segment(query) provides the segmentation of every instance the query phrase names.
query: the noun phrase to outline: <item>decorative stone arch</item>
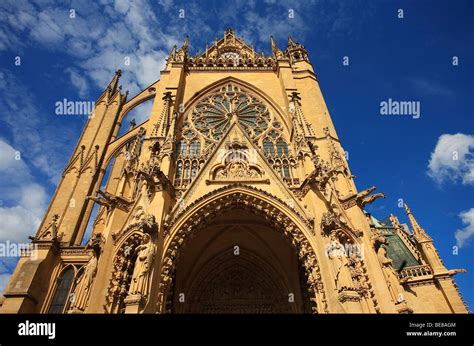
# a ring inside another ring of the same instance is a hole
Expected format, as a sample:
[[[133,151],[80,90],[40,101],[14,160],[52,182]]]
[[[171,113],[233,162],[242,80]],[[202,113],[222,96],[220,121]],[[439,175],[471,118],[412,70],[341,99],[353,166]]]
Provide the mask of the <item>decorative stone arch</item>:
[[[359,266],[362,271],[359,273],[351,273],[353,283],[361,299],[371,300],[375,311],[378,311],[379,307],[378,301],[375,296],[375,292],[368,275],[369,271],[366,265],[364,257],[364,251],[372,251],[369,249],[365,249],[361,231],[354,230],[348,223],[342,214],[338,205],[332,204],[332,212],[327,212],[323,214],[320,227],[321,235],[327,239],[334,235],[339,242],[345,247],[346,254],[349,259],[349,267],[355,268],[357,272]],[[325,248],[326,255],[333,250],[330,246]]]
[[[287,116],[281,109],[281,108],[270,96],[260,89],[249,83],[240,79],[230,76],[214,82],[208,85],[199,91],[194,94],[185,104],[184,110],[181,114],[182,118],[183,117],[190,112],[193,108],[195,106],[211,92],[215,89],[223,86],[230,83],[238,86],[244,89],[249,91],[266,103],[271,107],[271,110],[275,112],[279,121],[281,121],[284,126],[287,133],[291,133],[291,127],[287,120]]]
[[[100,172],[94,186],[93,191],[97,191],[101,187],[104,182],[107,183],[114,177],[108,175],[107,181],[104,181],[108,170],[112,171],[114,163],[112,160],[119,157],[122,149],[128,144],[135,140],[140,132],[142,130],[145,136],[145,125],[148,120],[141,124],[144,126],[137,126],[115,140],[109,143],[99,163],[98,168]],[[88,209],[84,217],[85,223],[86,225],[90,224],[93,213],[93,209],[95,205],[96,201],[89,200]],[[92,224],[94,229],[99,220],[98,216],[104,213],[105,208],[104,206],[100,206],[98,213],[95,217],[95,219]],[[74,162],[70,163],[71,168],[67,168],[66,173],[73,172],[79,172],[79,170],[75,167]],[[86,169],[92,169],[90,166]],[[118,178],[122,178],[122,176],[118,176]]]
[[[78,276],[79,272],[82,267],[74,263],[67,263],[61,262],[60,267],[51,286],[50,294],[45,303],[43,309],[45,310],[42,312],[46,313],[50,310],[60,285],[61,281],[68,270],[72,270],[72,279],[68,289],[67,299],[63,308],[64,309],[70,304],[69,300],[71,292],[73,292],[75,286],[75,282]]]
[[[124,308],[123,304],[128,292],[136,258],[136,248],[141,242],[144,235],[149,234],[154,242],[156,242],[157,226],[154,217],[150,215],[142,213],[137,213],[136,222],[131,223],[119,232],[112,235],[113,247],[112,274],[106,296],[106,302],[104,306],[105,313],[122,313]]]
[[[149,121],[147,120],[140,125],[134,128],[124,134],[120,137],[111,142],[108,147],[106,152],[102,167],[107,167],[109,163],[120,151],[123,147],[135,139],[139,132],[141,128],[146,128],[145,124]]]
[[[341,211],[343,207],[338,204],[333,203],[330,209],[334,210],[323,213],[320,226],[321,234],[323,236],[328,237],[332,232],[336,232],[341,238],[350,243],[358,246],[363,245],[362,232],[354,229],[350,225],[347,220],[345,214]]]
[[[161,261],[161,267],[158,300],[158,312],[166,312],[166,299],[170,291],[172,273],[175,268],[180,248],[194,233],[203,228],[215,217],[235,207],[243,208],[252,213],[261,216],[273,227],[285,235],[297,252],[298,257],[304,268],[310,293],[310,298],[314,305],[313,313],[328,313],[328,308],[325,293],[315,249],[315,239],[312,232],[311,223],[279,199],[261,190],[241,184],[233,184],[214,191],[198,199],[180,213],[173,219],[166,223],[164,231],[165,236]],[[167,230],[166,225],[172,225]]]
[[[228,173],[227,170],[231,169],[231,166],[236,166],[241,167],[243,171],[247,173],[245,177],[262,178],[265,174],[264,168],[256,163],[251,162],[250,157],[249,159],[250,154],[248,152],[249,148],[240,144],[232,143],[229,150],[222,156],[220,162],[216,163],[209,168],[209,179],[213,180],[217,179],[219,174]]]
[[[156,82],[150,86],[142,91],[126,103],[125,104],[122,108],[119,115],[118,119],[118,123],[122,124],[121,123],[126,116],[128,112],[129,112],[136,107],[145,102],[149,100],[154,98],[156,94],[156,88],[155,86]]]

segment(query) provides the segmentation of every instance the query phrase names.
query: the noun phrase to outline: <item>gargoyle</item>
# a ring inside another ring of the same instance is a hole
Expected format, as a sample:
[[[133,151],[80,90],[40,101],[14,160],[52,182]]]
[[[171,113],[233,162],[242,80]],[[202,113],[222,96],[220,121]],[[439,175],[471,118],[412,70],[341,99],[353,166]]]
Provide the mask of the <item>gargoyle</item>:
[[[363,198],[359,201],[359,203],[363,208],[366,204],[370,204],[371,203],[378,198],[385,198],[385,197],[384,193],[375,193],[377,194],[370,195]]]
[[[371,195],[370,195],[376,188],[377,187],[373,186],[369,188],[365,190],[364,190],[357,194],[353,194],[349,196],[347,196],[341,199],[341,201],[343,204],[344,209],[347,209],[353,206],[358,205],[362,208],[367,204],[371,203],[375,200],[380,197],[385,198],[385,195],[382,193],[378,193]]]
[[[465,269],[451,269],[453,270],[449,270],[449,275],[454,275],[458,273],[465,273],[468,271]]]
[[[92,200],[100,205],[104,206],[108,209],[117,207],[120,209],[124,210],[128,210],[128,207],[130,203],[129,201],[122,197],[111,194],[111,193],[98,190],[98,194],[102,196],[102,197],[87,196],[86,198]]]
[[[380,197],[385,198],[385,195],[382,193],[377,193],[373,195],[369,195],[377,188],[374,186],[371,187],[359,193],[355,196],[356,203],[362,207],[363,207],[367,204],[371,203],[375,200]]]

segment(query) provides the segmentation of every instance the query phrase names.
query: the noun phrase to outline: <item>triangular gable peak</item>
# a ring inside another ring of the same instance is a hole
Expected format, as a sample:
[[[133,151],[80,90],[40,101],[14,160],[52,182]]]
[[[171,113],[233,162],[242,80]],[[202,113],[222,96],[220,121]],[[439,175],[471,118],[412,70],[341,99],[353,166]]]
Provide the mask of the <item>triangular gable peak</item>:
[[[232,29],[227,29],[222,38],[215,40],[212,44],[208,44],[203,52],[199,52],[194,56],[187,57],[186,66],[189,69],[201,69],[205,68],[224,69],[256,69],[273,70],[276,66],[276,62],[275,57],[267,56],[262,52],[260,53],[256,52],[254,48],[247,44],[243,38],[237,37]]]
[[[283,201],[303,216],[305,212],[288,188],[283,182],[281,178],[269,165],[266,159],[238,123],[234,122],[230,127],[219,143],[214,151],[180,199],[176,207],[178,211],[188,206],[191,202],[220,188],[238,183],[244,185],[253,186]]]
[[[221,57],[225,59],[235,57],[232,53],[236,53],[243,58],[265,58],[264,53],[257,53],[254,48],[245,43],[244,37],[240,38],[236,35],[232,29],[227,29],[221,39],[216,39],[211,46],[207,46],[204,52],[196,55],[196,58],[216,58]]]

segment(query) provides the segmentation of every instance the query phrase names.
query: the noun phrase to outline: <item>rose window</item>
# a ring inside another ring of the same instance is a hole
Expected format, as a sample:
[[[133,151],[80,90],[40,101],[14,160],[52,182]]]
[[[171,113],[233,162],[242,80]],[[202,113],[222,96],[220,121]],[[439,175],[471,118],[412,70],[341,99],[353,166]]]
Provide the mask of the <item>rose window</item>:
[[[253,96],[243,93],[236,86],[228,85],[216,93],[202,100],[194,109],[191,116],[195,128],[206,137],[213,140],[220,140],[233,121],[237,121],[249,135],[253,138],[260,136],[269,126],[270,120],[270,113],[266,106],[259,100]]]

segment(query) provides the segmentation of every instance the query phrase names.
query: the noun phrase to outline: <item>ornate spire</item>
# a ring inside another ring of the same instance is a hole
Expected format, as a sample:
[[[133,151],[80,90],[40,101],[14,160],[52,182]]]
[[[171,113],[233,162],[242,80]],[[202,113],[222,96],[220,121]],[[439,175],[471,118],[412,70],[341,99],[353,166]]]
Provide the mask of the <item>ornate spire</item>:
[[[301,46],[295,42],[291,37],[292,36],[288,36],[288,48],[293,48]]]
[[[289,35],[288,39],[288,43],[287,52],[292,62],[304,61],[309,62],[308,55],[306,50],[304,46],[298,43],[296,43]]]
[[[295,132],[295,136],[301,135],[305,137],[314,137],[314,132],[310,124],[306,119],[301,108],[300,103],[301,98],[298,92],[293,92],[291,95],[291,101],[293,105],[293,120]]]
[[[167,60],[167,63],[176,62],[183,62],[186,60],[188,52],[189,46],[189,38],[187,35],[183,44],[179,50],[178,50],[176,45],[174,45]]]
[[[109,84],[106,89],[107,93],[107,98],[110,100],[112,97],[116,92],[116,91],[121,89],[121,87],[118,87],[119,80],[121,76],[122,71],[120,69],[116,71],[114,76]]]
[[[184,60],[187,56],[188,51],[189,47],[189,37],[187,36],[186,35],[185,40],[181,48],[178,53],[178,55],[181,61],[185,61]]]
[[[418,223],[412,213],[407,204],[403,204],[413,230],[414,235],[418,241],[431,241],[431,239],[421,226]]]
[[[403,228],[398,219],[395,215],[391,214],[389,216],[390,221],[392,225],[395,229],[398,229],[406,233],[406,230]]]
[[[280,58],[282,58],[284,55],[284,53],[278,48],[273,36],[270,36],[271,42],[271,46],[273,57],[277,59]]]
[[[153,130],[150,137],[159,137],[163,138],[166,137],[170,126],[170,111],[172,99],[172,92],[166,92],[163,97],[164,103],[163,109],[157,122],[154,126]]]
[[[187,52],[189,45],[189,37],[187,34],[185,37],[185,40],[182,47],[181,46],[181,50],[185,50]]]

